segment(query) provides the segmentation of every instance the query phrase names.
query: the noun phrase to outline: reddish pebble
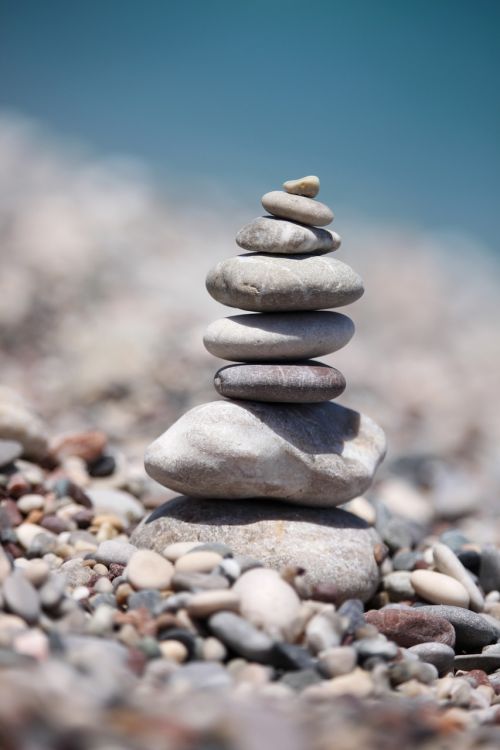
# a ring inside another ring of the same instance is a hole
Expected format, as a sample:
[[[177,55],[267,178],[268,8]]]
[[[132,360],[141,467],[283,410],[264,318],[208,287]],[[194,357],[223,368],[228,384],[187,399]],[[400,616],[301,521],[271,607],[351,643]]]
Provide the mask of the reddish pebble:
[[[382,633],[400,646],[408,648],[418,644],[432,641],[442,643],[453,647],[455,643],[455,631],[453,627],[448,621],[441,617],[408,609],[389,609],[385,610],[369,610],[365,616],[366,622],[372,624]]]
[[[107,442],[106,436],[103,432],[97,431],[78,432],[59,437],[54,442],[51,447],[51,453],[60,461],[69,456],[76,456],[89,463],[94,461],[101,456],[105,449]]]
[[[470,670],[470,671],[464,675],[465,679],[472,684],[474,688],[480,685],[485,685],[491,688],[491,684],[487,674],[483,670],[479,669]]]
[[[24,494],[31,492],[31,485],[29,484],[21,473],[15,473],[10,477],[6,488],[8,492],[12,497],[17,498]]]
[[[11,498],[2,501],[1,506],[3,512],[2,515],[4,516],[7,523],[14,527],[18,526],[22,523],[24,519],[18,508],[16,504]]]

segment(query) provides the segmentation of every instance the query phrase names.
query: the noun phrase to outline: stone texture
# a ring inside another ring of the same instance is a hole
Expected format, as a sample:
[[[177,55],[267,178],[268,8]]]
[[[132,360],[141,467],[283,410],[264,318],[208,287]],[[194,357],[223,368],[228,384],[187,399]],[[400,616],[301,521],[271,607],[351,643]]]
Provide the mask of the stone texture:
[[[364,290],[362,278],[348,265],[331,257],[299,255],[292,257],[282,257],[257,253],[246,255],[239,255],[222,261],[209,271],[205,285],[213,298],[225,305],[255,312],[274,312],[311,311],[339,307],[353,303],[362,296]]]
[[[409,651],[417,656],[422,661],[433,664],[437,669],[440,676],[453,670],[455,655],[454,649],[444,643],[432,642],[426,642],[410,647]]]
[[[437,604],[444,604],[461,607],[468,607],[469,603],[469,595],[463,585],[455,579],[447,575],[433,571],[420,569],[413,571],[410,576],[411,584],[418,595],[423,599],[429,602]]]
[[[245,573],[236,581],[232,590],[240,599],[240,611],[242,615],[256,626],[265,630],[272,635],[279,634],[298,614],[300,606],[300,601],[295,591],[276,571],[263,568],[256,568]]]
[[[308,226],[272,216],[262,216],[243,226],[236,235],[236,241],[239,246],[251,252],[291,255],[307,253],[325,253],[335,251],[340,247],[341,239],[338,234],[329,230]]]
[[[486,653],[482,653],[476,654],[459,655],[454,658],[454,668],[458,670],[470,671],[471,670],[481,670],[487,673],[495,672],[500,669],[500,654]]]
[[[219,319],[211,323],[206,330],[203,339],[206,349],[215,356],[233,361],[285,361],[306,359],[329,354],[342,348],[349,342],[354,333],[354,324],[350,318],[340,313],[325,311],[273,313],[237,315]]]
[[[416,609],[395,609],[371,610],[366,613],[366,621],[374,626],[388,638],[394,641],[399,645],[408,648],[412,646],[430,641],[443,643],[451,647],[455,645],[455,632],[453,626],[443,617],[431,612],[425,612],[423,607]]]
[[[174,571],[173,565],[167,560],[155,551],[150,550],[140,549],[133,554],[130,559],[125,572],[128,580],[135,589],[166,589],[169,587]]]
[[[239,364],[226,366],[217,371],[214,378],[214,387],[220,395],[228,398],[283,403],[308,403],[328,401],[337,397],[344,391],[346,383],[343,375],[336,369],[312,360],[297,364]]]
[[[333,212],[324,204],[307,197],[292,194],[282,191],[272,191],[267,193],[263,196],[261,201],[264,209],[274,216],[299,222],[307,225],[320,226],[325,226],[332,222],[334,217]]]
[[[23,618],[28,624],[33,624],[37,621],[40,614],[40,603],[36,590],[20,571],[14,570],[5,580],[3,586],[3,597],[6,605],[9,611],[18,616]]]
[[[369,418],[333,403],[290,405],[267,404],[253,402],[216,401],[196,407],[185,414],[147,449],[145,460],[146,469],[150,476],[171,489],[191,496],[230,499],[265,497],[279,499],[298,504],[316,506],[337,506],[364,492],[370,484],[375,471],[385,452],[385,438],[381,429]]]
[[[483,616],[460,607],[445,605],[426,605],[418,608],[418,612],[435,616],[446,619],[454,627],[456,635],[456,645],[458,650],[469,652],[480,649],[492,643],[500,638],[500,621],[497,628]]]
[[[235,553],[257,558],[270,567],[279,570],[288,565],[297,565],[306,569],[305,582],[315,586],[326,582],[334,587],[339,601],[355,597],[366,601],[375,591],[380,578],[373,551],[380,538],[375,530],[353,515],[338,509],[322,510],[307,508],[300,508],[272,502],[258,501],[231,503],[217,500],[201,501],[192,498],[180,497],[166,503],[150,515],[133,533],[132,542],[138,546],[160,551],[173,542],[196,538],[201,542],[220,541],[231,545]]]
[[[95,489],[88,489],[86,493],[90,499],[93,506],[98,512],[114,514],[128,522],[140,520],[144,512],[143,506],[130,493],[115,489],[101,488]]]
[[[287,193],[309,197],[310,198],[314,198],[319,193],[320,187],[320,181],[318,177],[314,175],[310,175],[297,179],[284,182],[283,188]]]
[[[233,612],[220,612],[211,616],[209,620],[209,628],[216,637],[235,652],[252,661],[267,663],[271,657],[273,646],[273,641],[268,635],[257,629],[249,622]]]
[[[484,608],[484,598],[480,591],[474,582],[470,574],[450,547],[442,543],[436,543],[433,547],[433,555],[436,569],[442,573],[452,577],[458,581],[464,588],[467,592],[470,603],[470,608],[477,612],[481,612]]]

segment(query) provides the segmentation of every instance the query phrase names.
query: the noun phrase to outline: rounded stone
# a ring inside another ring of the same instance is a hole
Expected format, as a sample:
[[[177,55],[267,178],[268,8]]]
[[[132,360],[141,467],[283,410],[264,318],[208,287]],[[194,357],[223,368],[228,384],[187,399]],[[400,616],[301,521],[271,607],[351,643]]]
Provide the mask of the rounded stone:
[[[8,465],[20,457],[23,451],[23,447],[20,442],[13,440],[6,440],[0,439],[0,469]]]
[[[436,543],[433,547],[433,555],[435,565],[438,571],[455,579],[463,586],[467,593],[470,600],[470,608],[477,612],[481,612],[484,608],[484,598],[479,589],[474,582],[470,574],[459,559],[452,549],[443,543]],[[451,604],[453,602],[441,602]]]
[[[0,393],[0,439],[19,443],[22,447],[22,451],[25,457],[37,460],[45,457],[48,452],[48,436],[44,425],[37,415],[33,413],[28,405],[14,392],[7,388],[1,388]]]
[[[299,508],[269,501],[230,502],[219,500],[200,500],[179,496],[155,510],[133,533],[132,541],[140,547],[162,550],[169,544],[186,539],[198,538],[200,542],[217,541],[230,544],[235,553],[258,559],[265,565],[278,571],[289,565],[305,568],[305,583],[315,586],[327,583],[334,587],[339,601],[351,598],[369,599],[375,591],[379,580],[379,572],[374,555],[374,549],[380,539],[376,531],[358,518],[347,512],[336,509],[323,510],[304,507]]]
[[[143,549],[138,549],[131,557],[127,566],[126,571],[127,578],[131,585],[136,589],[165,589],[169,587],[173,575],[174,569],[171,563],[155,551]]]
[[[334,216],[332,211],[324,204],[307,197],[292,194],[282,191],[272,191],[265,194],[261,200],[263,208],[274,216],[299,222],[307,225],[320,226],[324,226],[330,224],[333,220]]]
[[[254,312],[276,312],[311,311],[339,307],[353,303],[362,296],[364,290],[362,278],[348,265],[338,260],[323,256],[307,256],[281,257],[256,253],[236,256],[219,262],[207,275],[206,286],[212,297],[224,305]]]
[[[385,454],[385,437],[383,431],[368,417],[333,403],[311,404],[268,404],[252,401],[215,401],[196,407],[185,414],[148,448],[145,457],[145,467],[150,476],[175,491],[191,496],[236,500],[244,498],[274,498],[301,505],[320,506],[337,506],[361,494],[370,486],[377,467]],[[218,539],[212,541],[223,541],[231,546],[231,538]],[[185,536],[171,541],[181,541],[194,536]]]
[[[212,591],[202,591],[194,593],[187,604],[186,608],[189,615],[196,618],[206,618],[219,611],[239,611],[240,598],[236,592],[232,590],[214,590]]]
[[[461,607],[446,605],[425,605],[418,608],[417,612],[446,619],[455,630],[457,649],[468,652],[480,649],[500,639],[500,623],[494,625],[484,616]]]
[[[221,396],[236,399],[285,403],[308,403],[328,401],[337,397],[344,391],[346,383],[343,375],[338,370],[318,362],[307,361],[302,364],[244,364],[230,365],[220,369],[214,377],[214,387]]]
[[[429,570],[419,569],[413,571],[410,575],[411,584],[418,595],[426,601],[436,604],[446,604],[448,605],[467,608],[469,604],[469,595],[463,585],[455,579],[447,575]]]
[[[168,545],[162,552],[163,556],[171,562],[175,563],[177,559],[178,559],[200,545],[199,541],[183,541]]]
[[[203,341],[207,350],[216,357],[238,362],[267,361],[285,361],[306,359],[327,355],[344,347],[354,335],[354,324],[350,318],[340,313],[325,311],[309,312],[272,313],[239,315],[219,319],[211,323],[206,330]]]
[[[404,609],[394,609],[372,610],[368,611],[365,616],[368,623],[373,625],[388,638],[400,646],[408,648],[412,646],[430,641],[441,643],[453,647],[455,643],[455,632],[453,626],[442,616],[421,611],[423,608],[414,609],[406,608]]]
[[[263,629],[272,634],[281,632],[298,614],[300,606],[300,601],[295,591],[275,570],[263,568],[256,568],[245,573],[237,580],[232,589],[234,593],[240,597],[240,611],[242,615],[256,626]]]
[[[243,226],[236,235],[236,241],[239,246],[251,252],[279,254],[323,253],[335,251],[340,247],[341,239],[338,234],[329,230],[308,226],[272,216],[262,216]]]
[[[287,193],[304,196],[311,198],[313,198],[319,193],[320,187],[320,181],[318,177],[314,175],[310,175],[301,178],[284,182],[283,188]]]
[[[417,655],[420,660],[434,665],[438,670],[440,676],[453,670],[455,655],[454,649],[444,643],[432,642],[426,642],[410,647],[410,652]]]
[[[223,559],[221,555],[212,551],[199,551],[195,550],[178,558],[175,563],[175,571],[182,573],[209,573],[213,571]]]

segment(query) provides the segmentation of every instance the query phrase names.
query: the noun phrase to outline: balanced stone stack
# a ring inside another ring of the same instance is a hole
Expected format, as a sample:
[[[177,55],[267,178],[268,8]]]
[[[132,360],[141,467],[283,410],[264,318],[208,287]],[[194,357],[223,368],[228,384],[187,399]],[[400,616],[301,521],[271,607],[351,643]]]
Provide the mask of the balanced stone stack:
[[[225,399],[204,404],[189,411],[148,448],[145,460],[147,472],[162,484],[187,496],[170,501],[155,517],[162,522],[158,539],[149,528],[148,544],[155,546],[187,538],[210,542],[227,541],[242,554],[258,556],[270,565],[300,564],[315,584],[327,582],[338,584],[340,573],[354,585],[356,595],[369,596],[377,582],[373,553],[376,533],[347,512],[333,509],[366,491],[385,452],[385,436],[370,418],[331,402],[345,390],[345,379],[338,370],[311,358],[328,355],[346,345],[354,334],[354,323],[345,314],[325,309],[344,306],[357,300],[363,293],[363,281],[348,265],[324,255],[340,247],[340,236],[323,228],[333,220],[331,209],[314,199],[320,189],[317,176],[284,183],[284,191],[271,191],[261,198],[267,214],[240,229],[235,241],[247,252],[220,262],[207,275],[207,290],[218,302],[249,312],[214,321],[203,336],[206,349],[215,356],[237,363],[222,367],[215,375],[214,387]],[[352,569],[357,562],[357,579]]]

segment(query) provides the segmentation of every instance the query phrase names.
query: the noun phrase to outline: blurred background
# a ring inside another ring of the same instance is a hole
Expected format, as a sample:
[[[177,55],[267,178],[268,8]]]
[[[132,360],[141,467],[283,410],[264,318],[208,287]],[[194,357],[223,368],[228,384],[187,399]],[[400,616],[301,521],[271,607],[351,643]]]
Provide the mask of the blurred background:
[[[323,186],[319,198],[333,208],[343,244],[336,256],[353,266],[364,278],[367,293],[348,311],[358,329],[350,346],[326,360],[343,371],[349,384],[341,402],[372,415],[387,431],[390,449],[383,472],[433,490],[436,500],[450,517],[460,508],[494,508],[500,487],[499,418],[500,321],[498,219],[500,188],[500,104],[498,96],[500,5],[496,0],[385,0],[233,1],[127,0],[68,4],[62,0],[0,0],[0,304],[1,381],[28,396],[53,432],[90,426],[106,429],[114,442],[139,457],[145,445],[190,406],[215,397],[211,382],[218,362],[205,351],[200,337],[208,322],[231,312],[211,300],[203,287],[206,273],[215,262],[238,252],[233,238],[239,227],[261,213],[260,195],[304,174],[319,174]]]

